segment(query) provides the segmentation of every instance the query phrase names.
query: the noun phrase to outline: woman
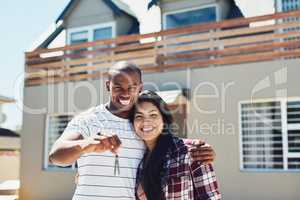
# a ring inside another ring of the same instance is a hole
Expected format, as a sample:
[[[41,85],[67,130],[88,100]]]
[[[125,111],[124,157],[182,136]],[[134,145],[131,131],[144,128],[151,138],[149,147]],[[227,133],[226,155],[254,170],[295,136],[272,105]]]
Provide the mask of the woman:
[[[199,200],[206,199],[222,199],[219,192],[216,177],[213,168],[211,164],[203,165],[197,162],[193,162],[188,153],[188,146],[184,144],[183,140],[172,135],[172,117],[166,103],[155,92],[149,91],[145,91],[140,94],[132,115],[130,119],[134,126],[135,131],[138,136],[143,139],[147,147],[147,150],[137,172],[136,185],[136,198],[142,200],[185,199],[195,199]]]

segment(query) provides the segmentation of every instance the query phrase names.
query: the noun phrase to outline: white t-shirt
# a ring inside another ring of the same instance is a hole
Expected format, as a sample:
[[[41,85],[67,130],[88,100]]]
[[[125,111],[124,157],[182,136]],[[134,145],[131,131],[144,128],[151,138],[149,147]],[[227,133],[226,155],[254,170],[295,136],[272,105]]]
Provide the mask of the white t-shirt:
[[[104,105],[100,105],[80,114],[71,120],[64,132],[65,134],[77,132],[82,134],[84,138],[101,132],[103,134],[117,134],[122,143],[118,151],[119,158],[120,174],[114,176],[115,155],[108,151],[103,153],[91,153],[82,155],[77,161],[78,165],[78,170],[79,176],[77,185],[73,200],[99,200],[110,199],[122,200],[135,199],[134,191],[135,187],[135,181],[137,168],[143,156],[145,150],[145,146],[142,140],[137,137],[129,120],[117,117],[107,110]]]

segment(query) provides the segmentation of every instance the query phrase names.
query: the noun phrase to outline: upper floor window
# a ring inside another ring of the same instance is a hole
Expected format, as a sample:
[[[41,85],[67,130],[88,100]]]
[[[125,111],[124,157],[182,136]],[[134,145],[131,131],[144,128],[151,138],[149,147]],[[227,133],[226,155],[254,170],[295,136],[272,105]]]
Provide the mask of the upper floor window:
[[[217,16],[217,6],[215,5],[212,5],[208,6],[194,9],[184,10],[166,13],[164,15],[164,29],[176,28],[179,27],[191,25],[195,24],[213,22],[217,21],[218,17]]]
[[[98,40],[102,40],[111,38],[115,37],[115,23],[104,23],[106,24],[93,25],[81,27],[72,28],[68,29],[68,44],[77,44],[86,42],[90,42]]]

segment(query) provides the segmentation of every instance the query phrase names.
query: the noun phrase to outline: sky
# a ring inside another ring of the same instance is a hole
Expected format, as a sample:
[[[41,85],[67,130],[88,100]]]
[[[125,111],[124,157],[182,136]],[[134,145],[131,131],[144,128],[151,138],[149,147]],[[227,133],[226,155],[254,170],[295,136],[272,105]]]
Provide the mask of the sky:
[[[7,115],[7,119],[5,123],[0,126],[14,130],[22,125],[22,93],[23,87],[21,83],[24,72],[24,52],[31,47],[34,42],[47,30],[50,25],[54,23],[57,18],[69,1],[70,0],[10,0],[8,1],[2,1],[0,8],[0,22],[1,26],[0,37],[0,42],[1,46],[0,51],[0,95],[2,95],[14,98],[17,102],[14,104],[8,104],[3,106],[3,112]],[[157,24],[159,24],[159,9],[154,9],[149,13],[145,13],[146,4],[149,0],[121,0],[125,3],[127,3],[132,10],[138,16],[141,23],[141,28],[144,33],[158,30]],[[237,3],[240,7],[243,13],[247,16],[255,16],[274,12],[273,5],[273,0],[238,0]]]

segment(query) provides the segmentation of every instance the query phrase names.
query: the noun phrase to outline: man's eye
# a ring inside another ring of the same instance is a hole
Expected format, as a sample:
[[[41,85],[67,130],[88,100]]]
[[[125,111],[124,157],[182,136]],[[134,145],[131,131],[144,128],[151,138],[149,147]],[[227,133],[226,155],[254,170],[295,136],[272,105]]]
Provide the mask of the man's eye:
[[[131,91],[135,91],[137,87],[131,87],[127,90]]]

